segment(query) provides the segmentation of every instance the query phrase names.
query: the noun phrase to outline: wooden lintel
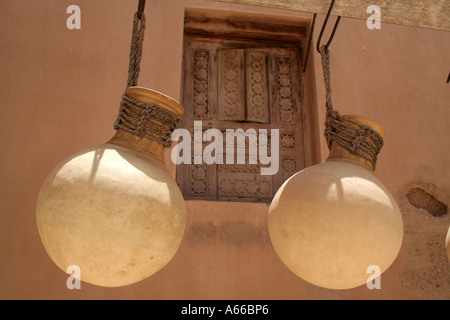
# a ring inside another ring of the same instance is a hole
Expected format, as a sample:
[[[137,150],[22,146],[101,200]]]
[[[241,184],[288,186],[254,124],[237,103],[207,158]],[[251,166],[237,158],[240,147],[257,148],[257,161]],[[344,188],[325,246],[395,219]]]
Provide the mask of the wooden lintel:
[[[195,17],[187,16],[185,19],[185,25],[184,30],[186,35],[190,35],[229,39],[246,39],[270,41],[279,41],[293,43],[303,42],[307,34],[307,28],[304,26],[296,26],[257,22],[251,22],[242,20]]]

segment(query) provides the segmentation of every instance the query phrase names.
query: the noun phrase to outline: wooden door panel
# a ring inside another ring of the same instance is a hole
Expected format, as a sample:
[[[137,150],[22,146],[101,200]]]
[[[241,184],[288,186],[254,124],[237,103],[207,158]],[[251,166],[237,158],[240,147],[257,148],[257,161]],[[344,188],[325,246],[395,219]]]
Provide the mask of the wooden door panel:
[[[290,48],[274,47],[262,47],[255,43],[248,44],[219,41],[210,41],[189,39],[185,44],[184,64],[185,72],[183,82],[183,97],[182,104],[185,109],[184,127],[190,131],[193,139],[194,121],[202,121],[202,132],[212,128],[220,130],[224,136],[223,155],[223,164],[216,164],[195,163],[177,166],[177,179],[185,199],[228,201],[270,202],[275,193],[285,180],[303,168],[305,164],[303,125],[301,115],[301,73],[295,71],[300,68],[299,50]],[[260,163],[259,153],[256,164],[249,163],[249,138],[244,142],[245,150],[236,143],[234,149],[235,163],[226,163],[226,138],[225,133],[227,129],[235,130],[241,129],[245,132],[250,129],[254,129],[259,139],[260,129],[267,129],[267,155],[271,156],[271,130],[279,130],[279,171],[272,176],[261,176],[261,168],[266,168],[270,165]],[[238,150],[245,153],[245,164],[236,163]],[[203,141],[202,150],[210,143]]]
[[[270,123],[269,88],[267,73],[267,58],[265,53],[251,50],[246,50],[245,55],[246,66],[245,70],[246,76],[246,120],[250,122],[263,123],[267,124]]]
[[[240,49],[233,50],[218,50],[218,121],[241,121],[245,120],[245,88],[244,59],[244,50]]]

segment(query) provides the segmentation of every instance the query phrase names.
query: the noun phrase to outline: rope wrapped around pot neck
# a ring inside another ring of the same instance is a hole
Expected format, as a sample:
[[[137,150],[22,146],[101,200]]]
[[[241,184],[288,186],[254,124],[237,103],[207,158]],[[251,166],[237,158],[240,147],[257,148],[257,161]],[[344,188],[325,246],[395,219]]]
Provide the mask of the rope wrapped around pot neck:
[[[326,91],[326,106],[327,110],[326,114],[325,131],[325,135],[329,149],[334,141],[352,153],[364,158],[370,162],[375,170],[376,165],[379,153],[384,144],[383,139],[380,134],[370,127],[359,122],[339,114],[339,112],[333,109],[332,99],[331,95],[332,91],[331,87],[330,62],[329,49],[324,44],[320,51],[322,58],[322,62]]]
[[[143,137],[160,143],[167,148],[171,147],[172,142],[171,137],[174,130],[181,124],[182,120],[181,116],[162,107],[137,100],[126,95],[126,89],[122,99],[118,116],[114,126],[114,130],[122,130],[142,138]],[[127,87],[137,86],[140,70],[140,63],[142,56],[142,48],[143,44],[146,19],[144,13],[141,13],[140,19],[138,11],[134,16],[133,26]]]

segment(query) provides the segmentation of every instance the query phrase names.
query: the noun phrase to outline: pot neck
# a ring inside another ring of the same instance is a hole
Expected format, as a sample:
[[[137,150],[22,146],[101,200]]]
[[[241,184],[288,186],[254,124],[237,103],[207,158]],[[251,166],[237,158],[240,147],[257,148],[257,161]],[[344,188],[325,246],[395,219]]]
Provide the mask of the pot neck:
[[[359,156],[352,153],[337,143],[333,142],[330,151],[329,155],[326,161],[334,161],[348,163],[356,165],[368,170],[374,174],[374,167],[371,162]]]
[[[178,102],[167,96],[159,92],[144,88],[138,87],[129,87],[125,92],[118,117],[114,126],[117,131],[113,138],[108,143],[131,149],[145,156],[150,157],[164,163],[164,159],[165,149],[170,147],[172,133],[179,124],[184,113],[184,109]]]
[[[135,151],[146,157],[149,157],[158,161],[165,163],[165,158],[164,156],[166,148],[160,143],[151,140],[144,137],[139,137],[133,134],[126,132],[122,130],[117,130],[116,134],[106,143],[108,143],[127,148]]]

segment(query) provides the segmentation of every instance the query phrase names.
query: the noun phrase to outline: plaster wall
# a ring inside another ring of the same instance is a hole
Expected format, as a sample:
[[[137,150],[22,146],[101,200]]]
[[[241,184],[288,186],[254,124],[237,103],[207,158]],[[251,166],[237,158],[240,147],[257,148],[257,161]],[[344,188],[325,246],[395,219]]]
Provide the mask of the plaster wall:
[[[370,290],[364,286],[352,290],[334,291],[318,288],[298,278],[283,265],[272,248],[267,229],[268,206],[264,204],[203,202],[191,201],[187,202],[187,223],[185,237],[177,254],[165,268],[146,280],[127,287],[108,289],[82,283],[82,290],[67,290],[66,275],[50,260],[41,243],[35,221],[35,204],[40,187],[50,170],[63,159],[86,148],[105,143],[114,133],[113,126],[127,77],[132,18],[138,1],[102,0],[93,1],[81,0],[10,1],[0,0],[0,142],[3,148],[0,163],[0,298],[7,299],[444,299],[450,298],[450,265],[445,254],[444,241],[450,222],[448,212],[439,218],[411,205],[406,195],[414,186],[425,190],[447,206],[450,202],[449,168],[450,106],[450,84],[446,83],[450,48],[450,33],[384,24],[381,30],[368,30],[364,20],[343,19],[330,49],[334,106],[343,114],[358,114],[375,120],[385,128],[387,134],[375,173],[396,198],[402,210],[405,224],[404,244],[399,256],[390,269],[382,275],[382,290]],[[234,11],[252,15],[274,17],[289,20],[311,18],[313,15],[282,10],[235,5],[204,0],[149,0],[146,7],[147,25],[139,85],[157,90],[180,100],[181,92],[183,37],[183,19],[185,10]],[[317,98],[317,153],[323,161],[328,153],[322,133],[325,108],[324,89],[319,55],[313,50],[309,67],[316,74],[315,82],[310,84]],[[81,8],[81,30],[68,30],[66,8],[73,3]],[[167,151],[167,167],[175,175],[175,168]],[[325,17],[319,16],[317,22],[318,29]]]

